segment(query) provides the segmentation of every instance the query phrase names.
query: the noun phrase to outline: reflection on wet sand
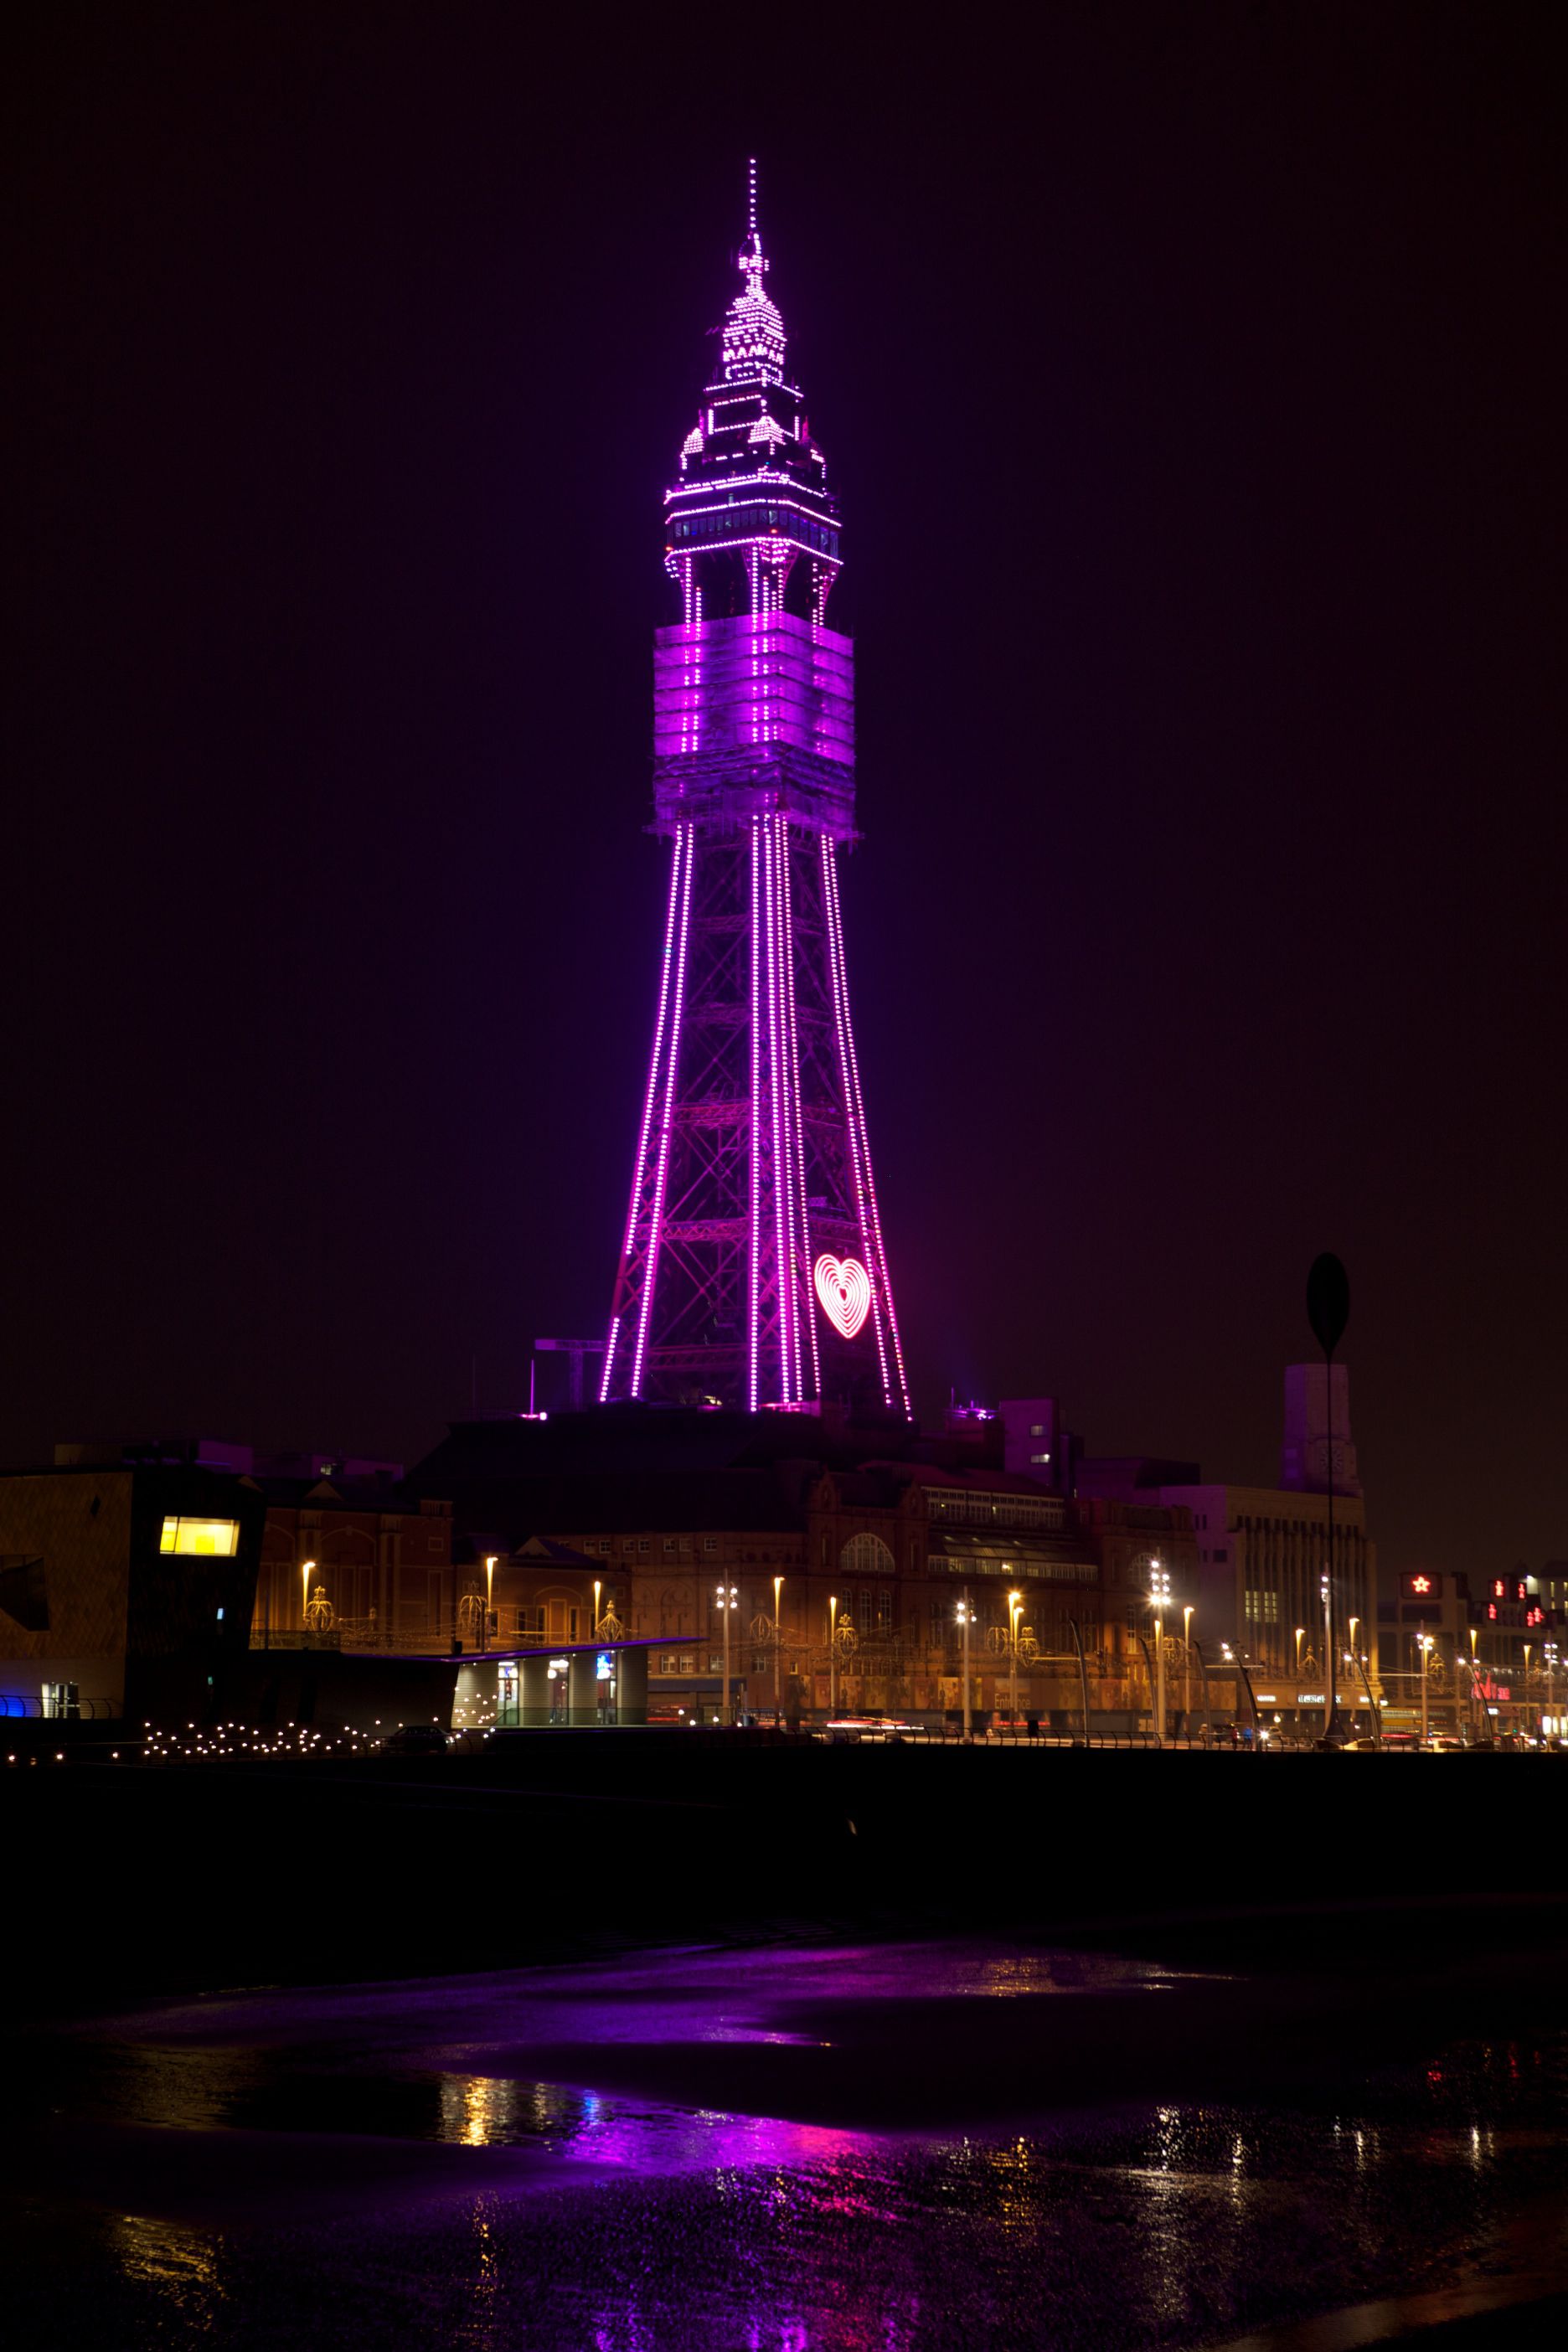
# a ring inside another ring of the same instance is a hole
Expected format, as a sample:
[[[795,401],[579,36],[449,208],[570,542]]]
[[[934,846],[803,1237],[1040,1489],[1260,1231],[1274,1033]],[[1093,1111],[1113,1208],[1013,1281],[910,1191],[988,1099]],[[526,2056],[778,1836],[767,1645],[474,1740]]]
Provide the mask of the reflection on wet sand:
[[[1131,2096],[1130,2044],[1142,2065],[1191,2020],[1242,2016],[1244,1991],[1270,2028],[1308,2039],[1312,2020],[1287,2000],[1134,1963],[958,1944],[837,1951],[670,1954],[595,1969],[187,2003],[60,2034],[40,2060],[28,2221],[5,2241],[16,2339],[71,2347],[371,2347],[705,2352],[923,2352],[996,2341],[1067,2347],[1212,2345],[1365,2305],[1540,2289],[1562,2257],[1562,2221],[1542,2221],[1539,2200],[1568,2189],[1568,2040],[1556,2031],[1430,2046],[1380,2074],[1323,2065],[1310,2084],[1288,2068],[1276,2095]],[[828,2063],[855,2123],[769,2111],[749,2090],[799,2080]],[[1014,2114],[1028,2085],[1066,2082],[1074,2095]],[[941,2126],[918,2120],[932,2078],[942,2084]]]

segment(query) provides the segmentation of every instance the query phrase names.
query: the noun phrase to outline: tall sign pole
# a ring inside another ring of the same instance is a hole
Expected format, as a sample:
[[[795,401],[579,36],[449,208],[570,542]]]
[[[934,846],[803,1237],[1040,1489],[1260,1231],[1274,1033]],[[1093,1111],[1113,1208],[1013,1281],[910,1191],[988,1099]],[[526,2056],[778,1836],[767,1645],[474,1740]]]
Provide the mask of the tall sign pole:
[[[1341,1259],[1327,1251],[1314,1259],[1307,1278],[1307,1307],[1310,1324],[1324,1353],[1326,1401],[1328,1488],[1328,1560],[1323,1580],[1325,1646],[1325,1736],[1331,1738],[1338,1728],[1337,1684],[1334,1638],[1334,1480],[1332,1360],[1348,1323],[1350,1298],[1348,1277]]]

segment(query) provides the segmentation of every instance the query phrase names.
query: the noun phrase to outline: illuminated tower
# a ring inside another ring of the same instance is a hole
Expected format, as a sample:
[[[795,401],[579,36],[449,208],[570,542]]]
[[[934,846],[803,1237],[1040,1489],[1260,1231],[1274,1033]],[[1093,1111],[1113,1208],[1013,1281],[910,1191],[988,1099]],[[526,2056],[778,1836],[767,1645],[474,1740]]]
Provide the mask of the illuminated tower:
[[[784,320],[765,291],[753,164],[741,290],[723,321],[719,358],[666,498],[665,559],[682,617],[655,633],[655,833],[668,844],[668,890],[648,1072],[600,1396],[808,1408],[826,1398],[908,1412],[908,1394],[871,1165],[850,1011],[840,906],[840,870],[854,833],[852,643],[824,617],[841,562],[837,511],[799,391],[787,380]]]

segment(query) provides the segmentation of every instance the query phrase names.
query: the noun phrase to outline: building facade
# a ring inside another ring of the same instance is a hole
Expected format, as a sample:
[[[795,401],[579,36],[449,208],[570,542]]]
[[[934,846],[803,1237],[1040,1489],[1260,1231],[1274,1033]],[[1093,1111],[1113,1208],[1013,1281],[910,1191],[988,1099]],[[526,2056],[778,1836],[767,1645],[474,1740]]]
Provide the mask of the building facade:
[[[256,1482],[200,1460],[198,1449],[144,1449],[141,1460],[90,1447],[63,1446],[53,1467],[0,1473],[0,1712],[111,1721],[166,1718],[172,1712],[203,1714],[220,1696],[247,1652],[267,1502]]]

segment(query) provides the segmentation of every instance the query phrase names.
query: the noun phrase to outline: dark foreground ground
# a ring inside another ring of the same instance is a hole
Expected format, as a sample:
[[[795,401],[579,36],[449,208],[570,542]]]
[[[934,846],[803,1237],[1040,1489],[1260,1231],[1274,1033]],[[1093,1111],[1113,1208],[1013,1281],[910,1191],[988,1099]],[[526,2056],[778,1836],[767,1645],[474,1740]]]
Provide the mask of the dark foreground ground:
[[[985,2346],[1470,2345],[1560,2334],[1568,2313],[1567,1916],[1550,1854],[1557,1760],[809,1751],[544,1737],[473,1761],[392,1769],[33,1770],[4,1787],[11,1911],[0,2251],[8,2340],[75,2347],[456,2347],[805,2352]]]

